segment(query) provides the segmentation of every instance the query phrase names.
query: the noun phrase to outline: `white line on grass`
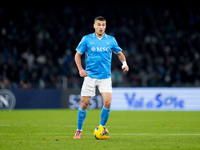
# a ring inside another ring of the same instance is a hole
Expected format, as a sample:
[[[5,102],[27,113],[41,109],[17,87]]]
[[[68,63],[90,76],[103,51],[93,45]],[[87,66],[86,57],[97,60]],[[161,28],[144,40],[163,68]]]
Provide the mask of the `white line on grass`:
[[[20,124],[22,125],[18,124],[0,124],[0,126],[9,127],[66,127],[71,128],[71,127],[73,128],[78,126],[76,125],[43,125],[25,124],[27,125],[23,124],[24,125]],[[144,128],[151,129],[165,128],[176,129],[184,129],[184,127],[180,127],[168,126],[156,126],[158,127],[154,126],[107,126],[108,128],[112,128],[110,127],[115,128],[141,128],[146,129]],[[91,127],[97,127],[94,125],[85,125],[84,127],[90,128]],[[200,127],[192,127],[194,128],[190,128],[193,129],[200,129]]]
[[[175,133],[177,134],[171,133],[156,133],[158,134],[154,133],[110,133],[111,137],[113,135],[117,136],[121,135],[134,136],[200,136],[200,133]],[[25,133],[28,135],[74,135],[74,133]],[[15,135],[20,133],[0,133],[0,135]],[[94,135],[91,133],[83,133],[83,135]]]

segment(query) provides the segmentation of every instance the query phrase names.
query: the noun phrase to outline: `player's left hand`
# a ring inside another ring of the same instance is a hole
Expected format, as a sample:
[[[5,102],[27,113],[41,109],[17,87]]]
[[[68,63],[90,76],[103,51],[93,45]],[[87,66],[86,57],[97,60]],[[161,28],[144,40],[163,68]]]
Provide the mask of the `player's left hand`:
[[[123,67],[122,68],[123,72],[125,72],[129,71],[129,67],[127,66]]]
[[[126,61],[124,61],[122,62],[123,66],[122,64],[122,70],[125,72],[129,71],[129,68]]]

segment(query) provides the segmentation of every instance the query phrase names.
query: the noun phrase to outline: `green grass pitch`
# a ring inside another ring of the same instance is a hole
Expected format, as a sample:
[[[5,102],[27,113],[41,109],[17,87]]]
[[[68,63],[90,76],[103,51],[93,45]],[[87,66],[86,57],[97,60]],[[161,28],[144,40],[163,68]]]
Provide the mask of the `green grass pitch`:
[[[83,125],[82,139],[73,139],[76,130],[77,114],[77,110],[61,109],[49,109],[45,110],[41,109],[36,109],[34,110],[24,110],[0,111],[0,150],[105,150],[131,150],[135,149],[138,150],[142,149],[153,150],[158,149],[162,150],[167,149],[174,150],[178,149],[185,150],[185,149],[194,150],[200,149],[200,112],[193,111],[189,112],[182,111],[111,111],[109,119],[106,126],[110,133],[110,139],[106,140],[96,140],[93,135],[93,130],[99,125],[101,109],[87,110],[87,116]]]

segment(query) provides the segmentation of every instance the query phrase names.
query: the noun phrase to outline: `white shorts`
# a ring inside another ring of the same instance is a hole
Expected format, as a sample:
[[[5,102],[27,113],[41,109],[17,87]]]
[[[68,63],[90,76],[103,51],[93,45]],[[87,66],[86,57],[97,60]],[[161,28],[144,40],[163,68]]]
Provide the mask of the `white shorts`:
[[[105,92],[113,93],[112,92],[112,83],[111,78],[103,79],[96,79],[88,77],[85,77],[84,80],[81,91],[81,96],[91,96],[91,97],[96,95],[96,85],[98,88],[100,93]]]

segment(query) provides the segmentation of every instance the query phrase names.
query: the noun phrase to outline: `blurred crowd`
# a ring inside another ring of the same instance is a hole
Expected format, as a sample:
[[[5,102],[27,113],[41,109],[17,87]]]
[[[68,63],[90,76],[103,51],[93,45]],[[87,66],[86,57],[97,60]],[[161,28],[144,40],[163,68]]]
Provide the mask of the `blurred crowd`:
[[[82,84],[83,80],[79,75],[74,59],[75,50],[82,37],[87,34],[94,32],[93,25],[93,20],[96,16],[103,15],[107,20],[107,26],[106,33],[115,37],[127,58],[127,62],[130,68],[130,72],[124,73],[121,69],[121,63],[113,52],[112,71],[112,77],[113,87],[186,87],[190,86],[195,87],[200,86],[200,10],[197,6],[191,5],[180,7],[175,6],[139,5],[132,6],[122,5],[105,5],[104,7],[78,6],[71,5],[52,7],[28,7],[8,9],[5,7],[0,7],[0,86],[2,88],[18,89],[41,88],[58,88],[62,89],[73,88],[80,88]],[[83,58],[83,66],[84,64],[84,55]]]

